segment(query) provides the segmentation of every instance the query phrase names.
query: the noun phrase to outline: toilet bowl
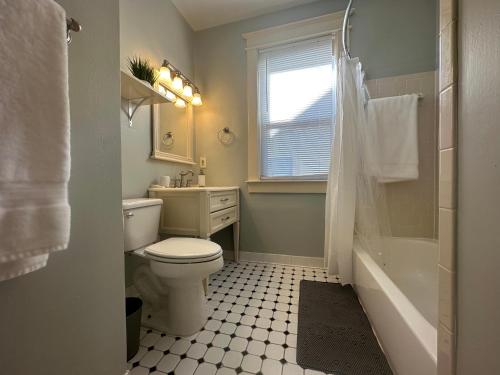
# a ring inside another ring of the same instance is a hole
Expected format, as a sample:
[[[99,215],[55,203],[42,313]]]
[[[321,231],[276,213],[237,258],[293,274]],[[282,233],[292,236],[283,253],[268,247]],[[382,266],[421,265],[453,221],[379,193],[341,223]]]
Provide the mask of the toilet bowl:
[[[170,238],[145,248],[144,252],[149,259],[152,272],[159,277],[162,284],[167,287],[168,292],[166,329],[169,333],[182,336],[188,336],[200,330],[206,322],[208,317],[208,308],[203,287],[203,280],[211,274],[220,270],[223,266],[222,250],[220,246],[210,241],[191,238]]]
[[[162,297],[161,305],[156,302],[155,306],[162,306],[162,311],[155,311],[154,328],[161,329],[172,335],[181,336],[189,336],[199,331],[204,325],[208,318],[208,308],[202,282],[212,273],[219,271],[223,266],[222,248],[217,244],[203,239],[174,237],[158,242],[154,242],[157,237],[162,200],[156,199],[134,199],[123,201],[125,245],[125,250],[148,260],[151,271],[158,279],[165,290],[155,294]]]

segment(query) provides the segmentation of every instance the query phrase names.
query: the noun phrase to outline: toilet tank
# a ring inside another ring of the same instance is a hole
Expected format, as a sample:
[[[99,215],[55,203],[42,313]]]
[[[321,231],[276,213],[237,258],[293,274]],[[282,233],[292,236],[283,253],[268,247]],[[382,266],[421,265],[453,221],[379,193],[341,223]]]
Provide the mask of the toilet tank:
[[[123,218],[124,226],[124,251],[126,252],[142,248],[157,241],[162,200],[158,199],[138,198],[140,199],[126,199],[122,201]]]

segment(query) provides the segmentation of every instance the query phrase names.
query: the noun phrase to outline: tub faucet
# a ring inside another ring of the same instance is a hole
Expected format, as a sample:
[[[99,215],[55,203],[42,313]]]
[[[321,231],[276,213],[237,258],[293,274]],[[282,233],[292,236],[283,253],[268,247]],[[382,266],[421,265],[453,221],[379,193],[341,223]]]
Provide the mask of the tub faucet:
[[[179,173],[180,177],[180,187],[183,187],[184,185],[184,177],[190,174],[192,175],[190,176],[194,176],[194,172],[191,170],[187,170],[189,171],[182,171]]]

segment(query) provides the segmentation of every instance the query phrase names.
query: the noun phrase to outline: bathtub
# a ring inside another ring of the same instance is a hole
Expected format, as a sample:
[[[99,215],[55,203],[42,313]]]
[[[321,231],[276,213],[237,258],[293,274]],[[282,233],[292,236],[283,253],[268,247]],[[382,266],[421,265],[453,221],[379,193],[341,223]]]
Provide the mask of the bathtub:
[[[364,250],[359,242],[355,244],[353,258],[354,285],[359,298],[393,370],[398,375],[435,375],[437,371],[437,328],[438,283],[437,278],[438,248],[437,241],[422,239],[391,238],[379,242],[375,251]]]

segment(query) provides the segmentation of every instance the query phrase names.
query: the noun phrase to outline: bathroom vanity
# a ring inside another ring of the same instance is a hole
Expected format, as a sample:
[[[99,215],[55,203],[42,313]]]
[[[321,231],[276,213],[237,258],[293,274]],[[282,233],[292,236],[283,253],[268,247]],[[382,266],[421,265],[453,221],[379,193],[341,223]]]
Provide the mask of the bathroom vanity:
[[[149,198],[158,198],[163,200],[159,230],[160,234],[171,236],[189,236],[210,239],[211,235],[231,225],[233,226],[234,255],[235,261],[239,261],[239,230],[240,224],[239,201],[239,187],[187,187],[183,188],[149,188]]]

